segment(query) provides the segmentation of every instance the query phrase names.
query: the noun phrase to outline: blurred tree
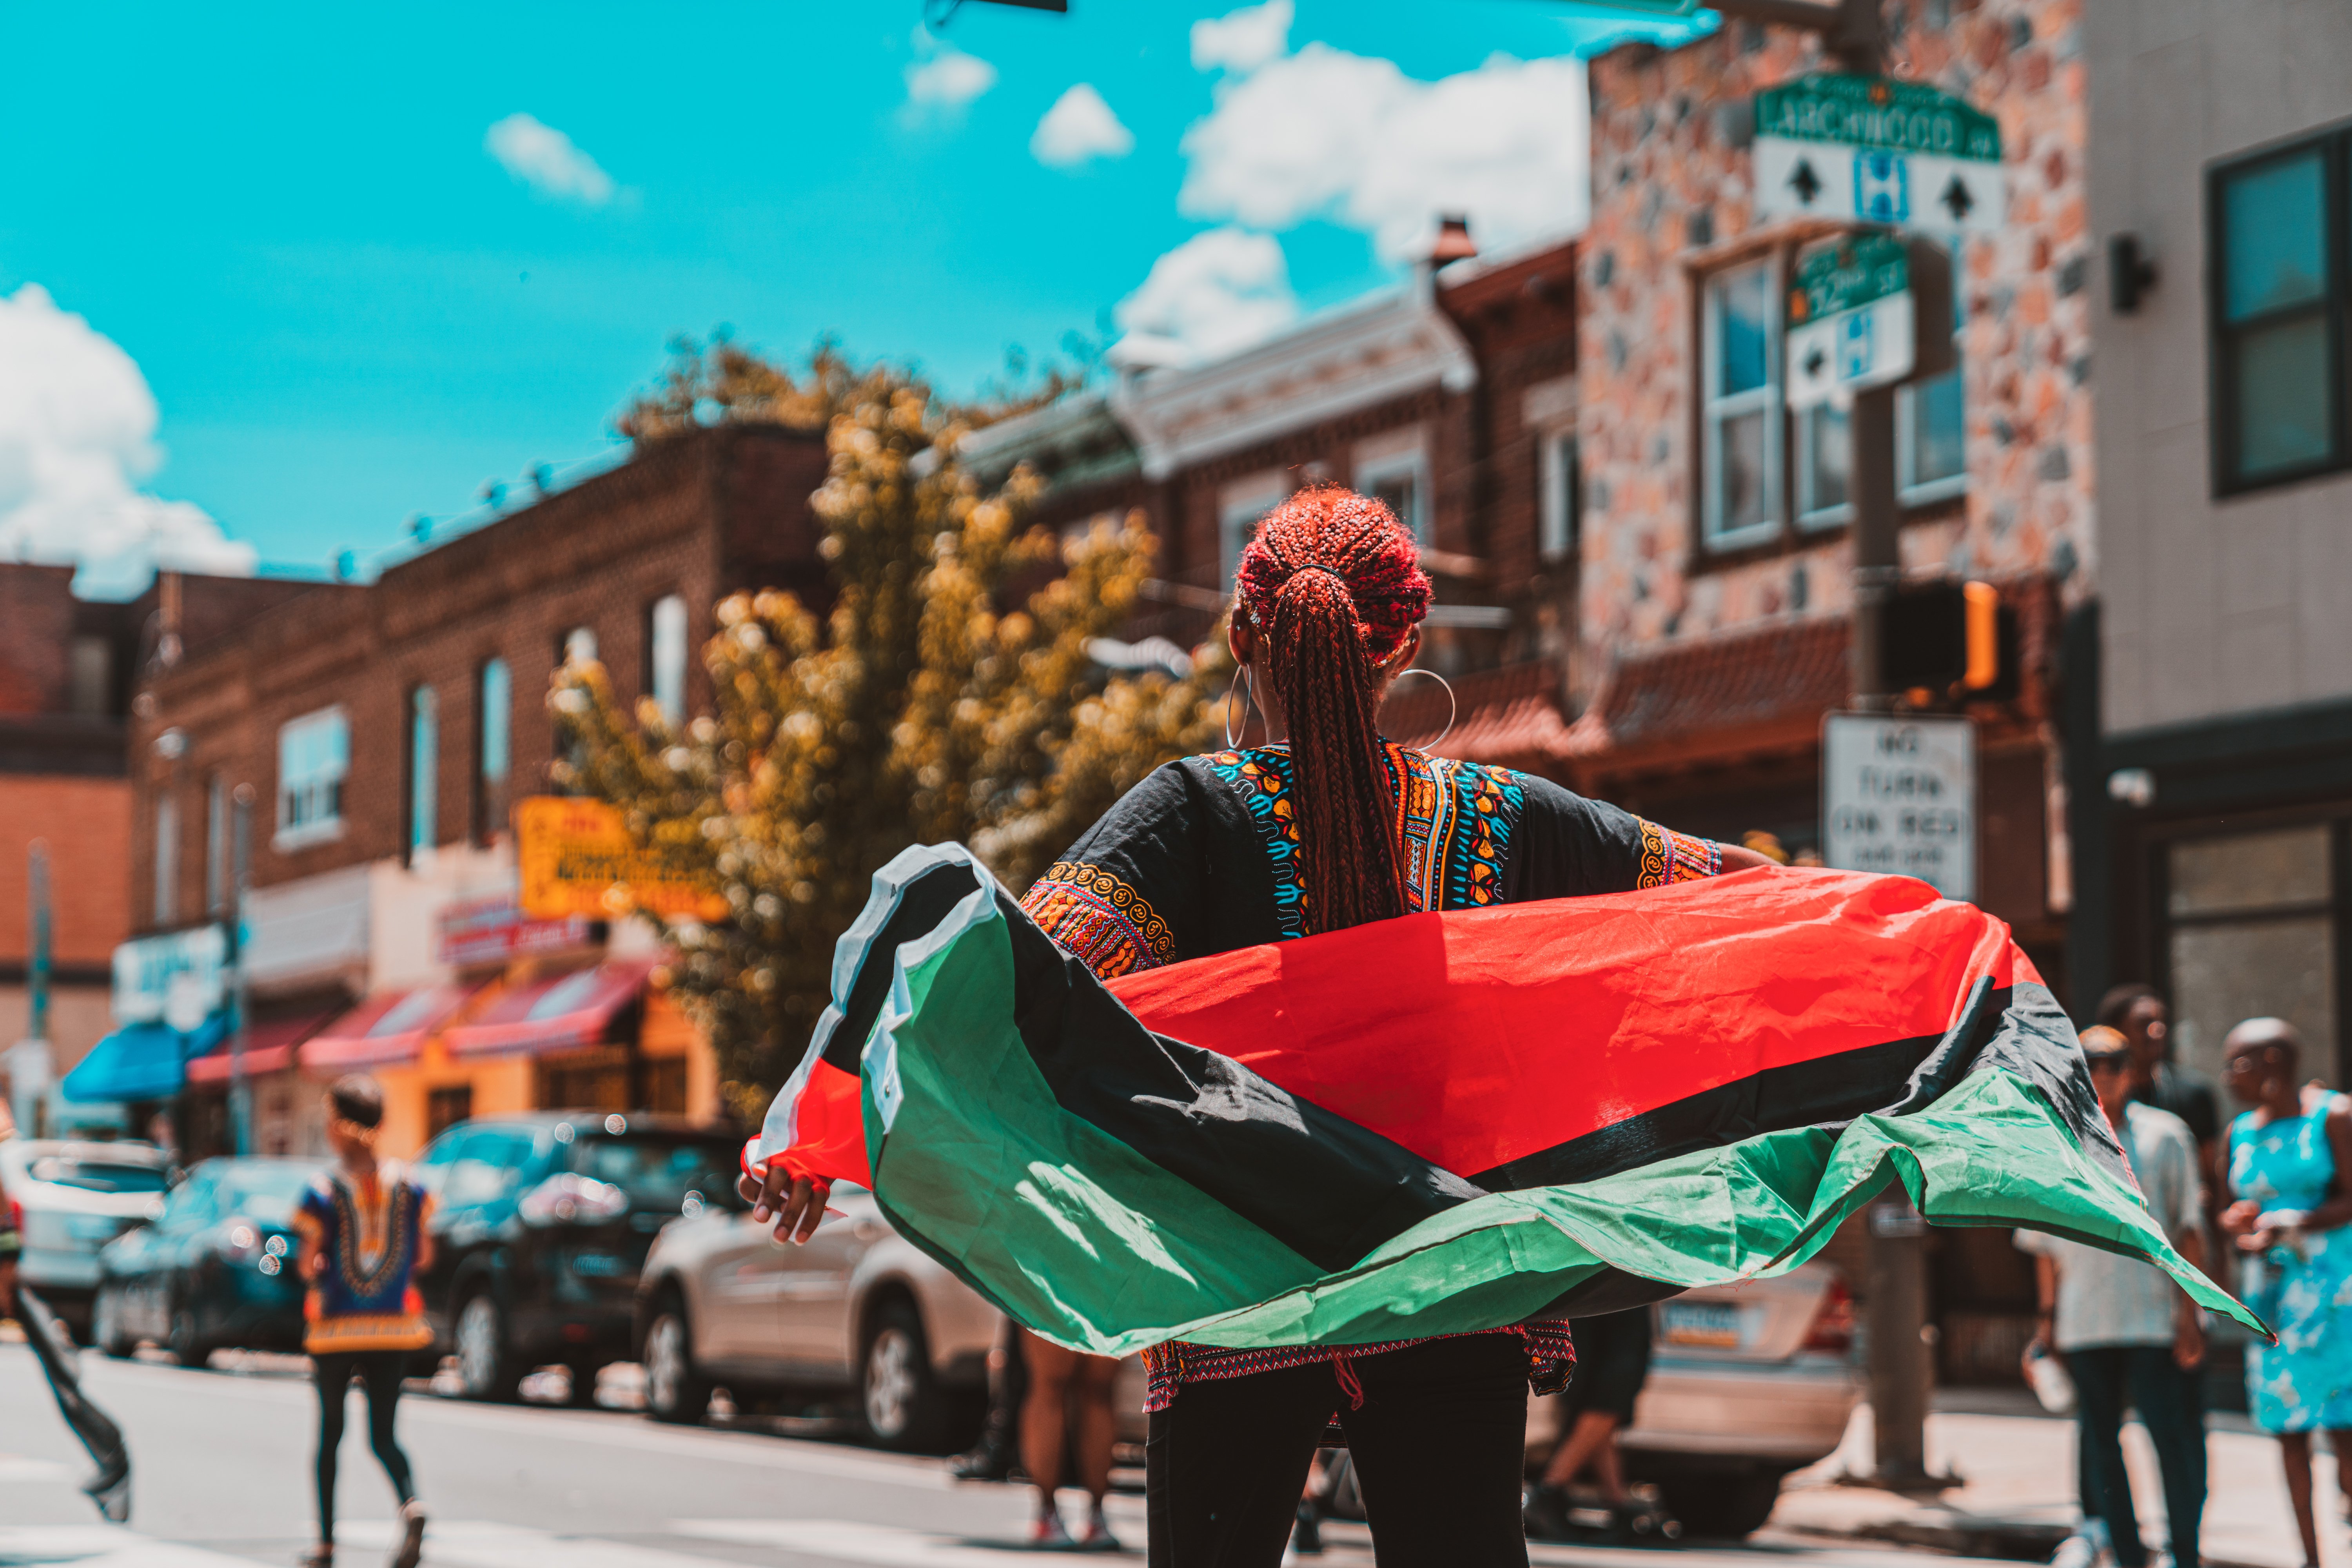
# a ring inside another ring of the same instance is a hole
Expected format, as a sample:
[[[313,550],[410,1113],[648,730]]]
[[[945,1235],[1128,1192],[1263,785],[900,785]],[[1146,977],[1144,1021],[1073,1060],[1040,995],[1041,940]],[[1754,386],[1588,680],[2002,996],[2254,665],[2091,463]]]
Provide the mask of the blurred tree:
[[[1111,801],[1161,762],[1202,748],[1214,731],[1225,668],[1210,663],[1189,678],[1106,679],[1086,652],[1088,641],[1119,628],[1149,573],[1153,545],[1138,515],[1064,543],[1022,520],[1039,486],[1024,468],[986,494],[953,455],[965,432],[1040,395],[994,388],[980,408],[948,405],[906,370],[853,363],[822,342],[801,376],[720,339],[704,348],[684,343],[665,382],[622,414],[618,427],[638,442],[718,419],[769,419],[827,430],[829,479],[813,499],[835,598],[816,608],[782,591],[737,595],[722,602],[705,653],[717,710],[674,731],[649,700],[625,713],[597,664],[559,670],[550,701],[576,741],[564,782],[624,808],[634,834],[705,865],[733,911],[720,923],[655,920],[677,954],[657,978],[712,1037],[732,1105],[751,1118],[796,1061],[826,1000],[833,945],[866,902],[871,873],[908,843],[957,839],[971,845],[1011,888],[1020,891]],[[1016,587],[1051,574],[1061,573],[1010,605]]]

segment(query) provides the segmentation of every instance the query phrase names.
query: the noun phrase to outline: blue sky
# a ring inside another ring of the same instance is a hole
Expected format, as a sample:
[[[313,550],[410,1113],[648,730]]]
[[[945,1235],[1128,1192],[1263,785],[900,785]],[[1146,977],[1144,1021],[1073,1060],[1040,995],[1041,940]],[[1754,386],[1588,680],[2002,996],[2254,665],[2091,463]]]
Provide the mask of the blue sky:
[[[0,133],[15,153],[0,174],[0,552],[85,557],[88,588],[134,587],[142,552],[319,570],[344,548],[366,559],[401,543],[409,515],[463,513],[484,481],[606,452],[614,408],[660,370],[667,339],[728,323],[740,340],[791,355],[830,331],[858,354],[913,359],[959,390],[999,368],[1008,343],[1043,354],[1138,290],[1158,259],[1207,231],[1231,229],[1221,250],[1165,269],[1152,326],[1202,352],[1239,299],[1256,331],[1383,283],[1412,214],[1458,185],[1493,191],[1491,229],[1558,227],[1566,196],[1516,194],[1556,185],[1558,78],[1507,72],[1517,100],[1471,77],[1450,100],[1414,85],[1580,51],[1641,25],[1540,0],[1300,2],[1286,33],[1266,11],[1211,39],[1212,68],[1195,68],[1192,22],[1231,11],[1075,0],[1067,16],[971,4],[927,42],[915,0],[691,6],[19,7],[10,24],[21,70],[0,100]],[[1185,134],[1256,78],[1255,114],[1292,110],[1389,152],[1305,153],[1244,117],[1184,150]],[[1434,147],[1491,99],[1520,134]],[[1083,82],[1101,101],[1065,108],[1050,167],[1031,145],[1049,108]],[[523,132],[504,165],[485,140],[501,121]]]

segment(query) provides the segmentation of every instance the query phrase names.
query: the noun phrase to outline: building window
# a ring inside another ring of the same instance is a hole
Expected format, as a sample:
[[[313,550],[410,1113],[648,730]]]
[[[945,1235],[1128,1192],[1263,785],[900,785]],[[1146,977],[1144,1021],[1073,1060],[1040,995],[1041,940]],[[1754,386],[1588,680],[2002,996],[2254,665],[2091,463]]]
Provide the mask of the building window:
[[[1231,583],[1241,551],[1254,536],[1257,523],[1289,495],[1287,478],[1278,471],[1255,477],[1226,486],[1219,497],[1220,585]]]
[[[583,626],[574,627],[564,634],[559,645],[559,663],[565,666],[582,665],[597,661],[598,656],[598,640],[593,628]]]
[[[406,848],[412,865],[421,857],[428,858],[437,840],[438,721],[436,690],[427,684],[415,687],[411,694],[408,749],[407,810],[408,827]]]
[[[208,916],[223,913],[227,907],[230,878],[230,796],[226,778],[216,773],[208,779],[206,795],[205,910]]]
[[[1702,378],[1703,537],[1711,548],[1730,548],[1770,539],[1780,531],[1782,405],[1779,373],[1780,321],[1777,261],[1767,260],[1717,274],[1705,284]]]
[[[648,609],[646,643],[648,666],[646,689],[672,730],[683,723],[688,654],[688,611],[684,597],[672,594],[656,601]]]
[[[1577,437],[1573,432],[1551,432],[1541,437],[1542,460],[1538,549],[1545,560],[1556,560],[1571,555],[1577,547],[1581,500],[1580,466]]]
[[[2343,377],[2346,288],[2333,237],[2343,220],[2347,138],[2340,134],[2214,171],[2208,186],[2210,257],[2217,489],[2225,494],[2345,467],[2349,463],[2339,384]]]
[[[1815,530],[1843,526],[1851,521],[1852,440],[1849,413],[1822,404],[1792,415],[1797,454],[1797,514],[1800,527]]]
[[[1391,448],[1375,456],[1359,455],[1355,466],[1354,489],[1381,501],[1423,545],[1433,542],[1427,452],[1419,443],[1402,449]]]
[[[505,795],[509,771],[510,679],[505,660],[493,657],[481,666],[478,681],[477,775],[473,829],[476,841],[486,843],[503,825]]]
[[[1965,290],[1958,263],[1955,257],[1953,297],[1954,363],[1951,369],[1936,376],[1898,388],[1896,397],[1898,498],[1906,505],[1925,504],[1964,493],[1966,487],[1964,375]]]
[[[2341,823],[2315,822],[2284,828],[2175,840],[2163,850],[2165,956],[2172,1004],[2172,1042],[2178,1061],[2217,1080],[2221,1076],[2223,1038],[2237,1023],[2252,1016],[2284,1016],[2301,1032],[2310,1051],[2303,1071],[2339,1081],[2338,963],[2347,891],[2339,884]]]
[[[328,708],[293,720],[280,729],[278,740],[278,816],[275,846],[286,850],[341,836],[343,786],[349,765],[348,721],[341,708]]]
[[[462,1084],[428,1089],[427,1108],[427,1140],[436,1137],[450,1127],[469,1119],[472,1113],[472,1085]]]
[[[68,650],[68,710],[79,715],[101,716],[113,712],[112,645],[107,637],[95,636],[74,636]]]
[[[167,785],[156,797],[155,815],[152,918],[156,927],[169,927],[176,920],[176,897],[179,869],[179,815],[177,799]]]

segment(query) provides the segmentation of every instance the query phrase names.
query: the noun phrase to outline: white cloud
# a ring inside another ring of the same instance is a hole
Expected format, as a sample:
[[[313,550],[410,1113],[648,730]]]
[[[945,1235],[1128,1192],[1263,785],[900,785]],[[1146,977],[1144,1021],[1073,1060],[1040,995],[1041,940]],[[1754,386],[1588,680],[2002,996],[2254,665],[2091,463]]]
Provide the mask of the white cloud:
[[[154,442],[158,408],[143,376],[129,355],[79,316],[58,310],[44,289],[28,282],[0,300],[0,559],[79,564],[79,591],[101,597],[135,593],[155,565],[226,574],[248,574],[257,563],[252,546],[226,540],[217,523],[191,503],[161,500],[136,488],[162,458]]]
[[[908,96],[901,117],[911,125],[955,118],[995,84],[999,74],[991,63],[956,48],[919,25],[912,33],[917,59],[904,69]]]
[[[1239,76],[1246,74],[1284,55],[1294,17],[1293,0],[1267,0],[1263,4],[1236,10],[1223,16],[1193,22],[1191,31],[1192,61],[1196,70],[1221,69]]]
[[[1042,163],[1056,168],[1072,169],[1097,158],[1121,159],[1132,151],[1136,141],[1092,84],[1079,83],[1067,89],[1043,116],[1031,140],[1031,152]]]
[[[1118,304],[1114,318],[1125,335],[1114,352],[1120,363],[1132,365],[1200,363],[1236,352],[1281,331],[1297,318],[1298,305],[1288,280],[1284,253],[1273,237],[1227,226],[1201,233],[1156,259],[1143,285]]]
[[[1186,216],[1278,230],[1320,216],[1370,233],[1384,258],[1402,260],[1425,243],[1440,213],[1467,213],[1477,241],[1490,248],[1581,227],[1588,213],[1586,64],[1574,57],[1520,61],[1498,54],[1475,69],[1428,83],[1408,78],[1391,62],[1311,44],[1224,87],[1213,111],[1188,130],[1181,147],[1190,162],[1179,205]]]
[[[510,175],[544,195],[576,201],[592,207],[606,205],[617,193],[613,178],[565,133],[520,111],[492,124],[485,135],[485,149]]]

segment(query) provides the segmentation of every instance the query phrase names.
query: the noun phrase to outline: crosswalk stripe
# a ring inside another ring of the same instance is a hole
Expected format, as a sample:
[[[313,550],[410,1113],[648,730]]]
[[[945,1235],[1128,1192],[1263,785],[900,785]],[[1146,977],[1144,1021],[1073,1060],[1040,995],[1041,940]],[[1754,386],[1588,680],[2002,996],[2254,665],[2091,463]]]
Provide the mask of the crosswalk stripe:
[[[0,1527],[0,1563],[60,1563],[75,1568],[252,1568],[252,1561],[161,1540],[112,1525]],[[710,1568],[706,1562],[696,1568]]]

